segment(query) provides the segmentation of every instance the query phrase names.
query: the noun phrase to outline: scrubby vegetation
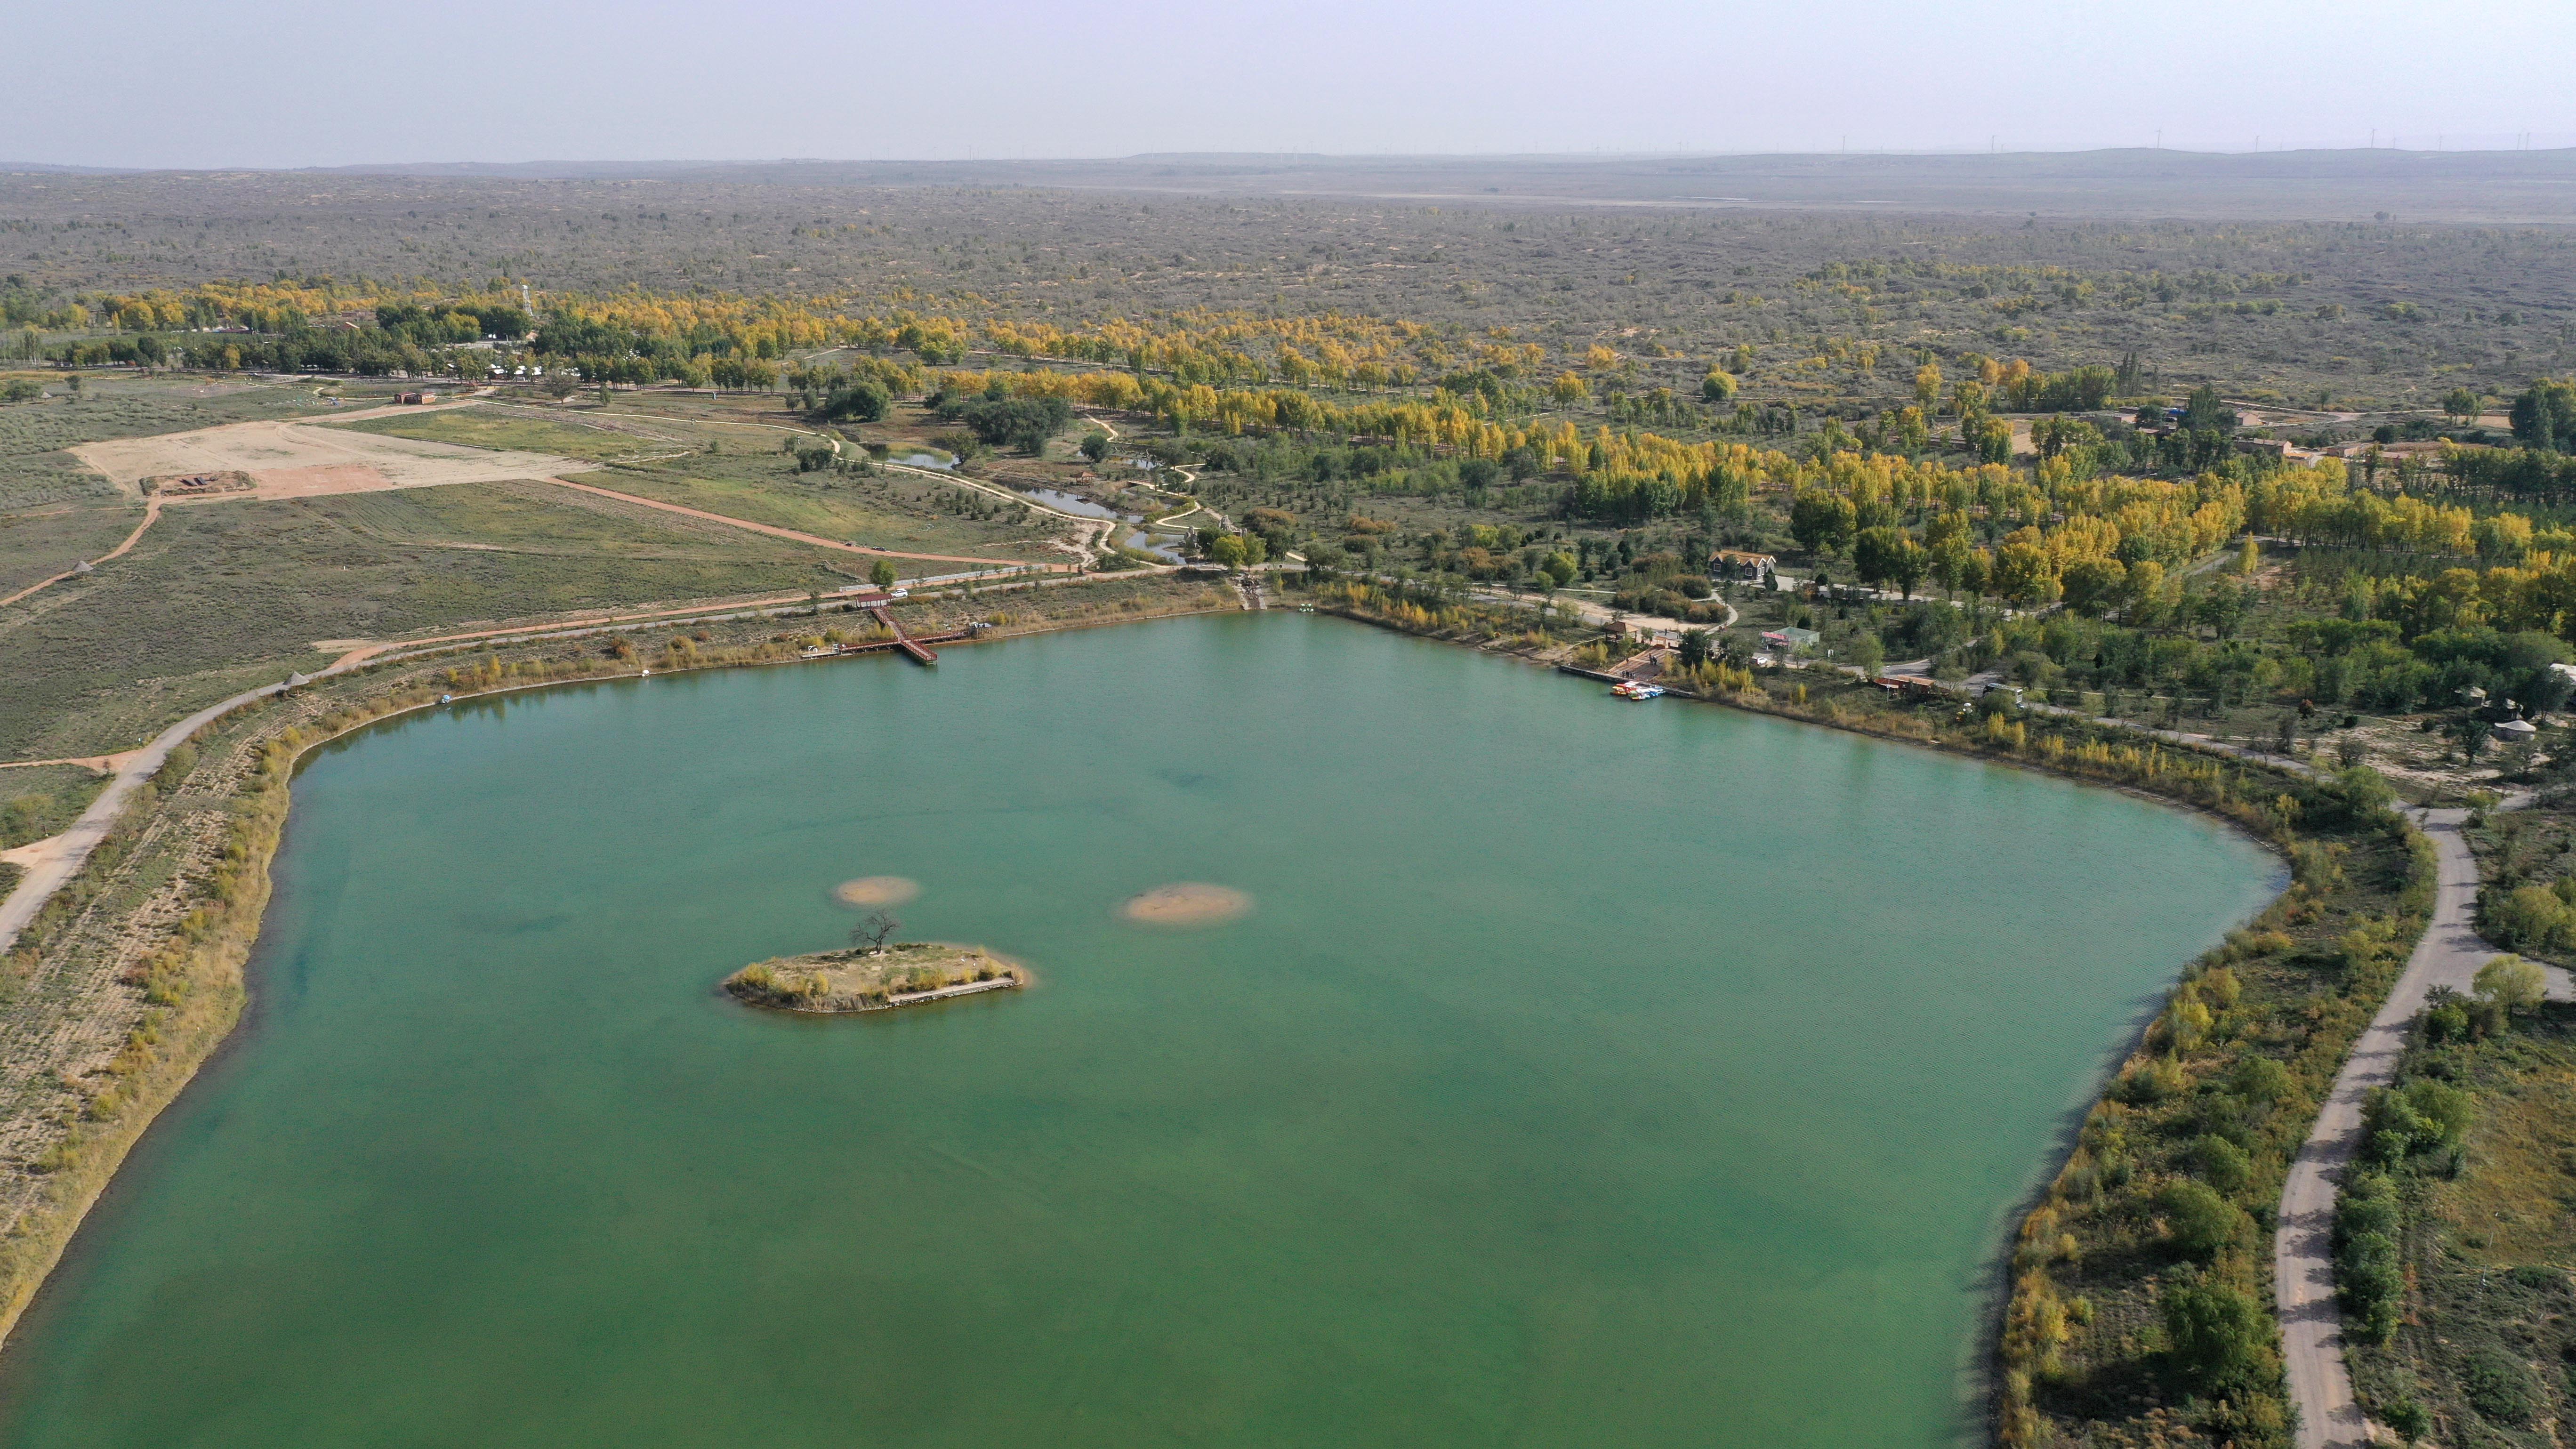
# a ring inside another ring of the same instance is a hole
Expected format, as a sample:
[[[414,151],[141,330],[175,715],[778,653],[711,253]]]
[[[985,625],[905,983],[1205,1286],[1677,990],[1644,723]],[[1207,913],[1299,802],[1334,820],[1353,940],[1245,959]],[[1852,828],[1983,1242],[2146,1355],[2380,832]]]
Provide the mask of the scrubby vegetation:
[[[1015,987],[1026,983],[1022,968],[978,948],[931,943],[912,943],[871,946],[774,959],[744,967],[724,980],[723,990],[748,1004],[802,1012],[841,1013],[883,1010],[906,1003],[905,998],[980,983],[1006,982]]]
[[[2554,1444],[2576,1408],[2576,1286],[2576,1241],[2563,1205],[2575,1191],[2576,1011],[2539,1002],[2536,984],[2508,960],[2468,998],[2440,992],[2417,1019],[2395,1086],[2372,1100],[2364,1155],[2345,1186],[2336,1221],[2337,1265],[2356,1386],[2370,1415],[2408,1440],[2492,1449]]]

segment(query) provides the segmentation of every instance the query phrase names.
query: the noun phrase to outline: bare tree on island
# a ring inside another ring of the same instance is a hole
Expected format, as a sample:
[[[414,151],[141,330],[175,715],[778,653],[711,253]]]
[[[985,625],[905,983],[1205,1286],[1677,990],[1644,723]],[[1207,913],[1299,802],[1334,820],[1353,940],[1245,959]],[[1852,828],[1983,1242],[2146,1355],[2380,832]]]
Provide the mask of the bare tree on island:
[[[850,937],[853,949],[865,948],[871,955],[883,953],[887,942],[900,927],[900,921],[887,911],[877,910],[851,931]]]

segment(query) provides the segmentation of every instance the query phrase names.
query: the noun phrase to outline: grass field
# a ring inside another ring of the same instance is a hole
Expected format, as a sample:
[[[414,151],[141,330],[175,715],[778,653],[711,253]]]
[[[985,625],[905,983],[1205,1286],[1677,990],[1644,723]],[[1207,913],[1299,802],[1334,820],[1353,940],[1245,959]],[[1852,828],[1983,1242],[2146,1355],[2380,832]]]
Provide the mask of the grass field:
[[[9,849],[65,831],[106,785],[107,777],[80,766],[40,766],[0,771],[0,850]]]
[[[897,551],[1036,560],[1067,557],[1044,546],[1042,536],[1010,521],[973,517],[940,500],[955,498],[957,489],[915,474],[840,475],[827,472],[798,473],[792,460],[777,454],[696,454],[667,462],[615,467],[582,480],[604,487],[763,523]],[[968,506],[990,512],[997,500]]]
[[[2408,1290],[2404,1318],[2390,1344],[2354,1350],[2355,1380],[2367,1402],[2381,1409],[2409,1400],[2429,1414],[2436,1443],[2533,1449],[2562,1442],[2555,1429],[2576,1414],[2576,1210],[2576,1010],[2554,1005],[2516,1031],[2475,1043],[2410,1049],[2407,1075],[2446,1079],[2473,1093],[2473,1117],[2455,1173],[2436,1165],[2419,1169],[2405,1189],[2408,1219],[2403,1248]]]
[[[60,374],[43,375],[53,394],[43,400],[0,406],[0,464],[50,454],[76,443],[176,432],[234,422],[307,415],[328,410],[310,383],[220,381],[201,376],[92,373],[83,377],[83,391],[77,398],[65,396]],[[79,467],[67,458],[26,473],[0,466],[0,511],[58,500],[66,483],[45,479]]]
[[[116,546],[144,516],[141,506],[117,502],[82,505],[62,503],[16,512],[0,513],[0,597],[15,593],[82,560],[95,558]]]
[[[756,522],[899,551],[1035,560],[1063,556],[1044,547],[1044,535],[1015,522],[1019,512],[989,499],[961,499],[957,490],[913,474],[852,475],[832,470],[802,471],[781,445],[806,438],[774,410],[756,421],[738,416],[756,403],[708,404],[677,394],[653,396],[650,411],[587,408],[555,417],[530,415],[530,410],[482,406],[364,420],[345,425],[351,430],[478,447],[552,452],[609,463],[609,471],[582,479],[594,485]]]
[[[173,715],[295,669],[311,670],[331,657],[315,641],[375,638],[586,608],[625,607],[761,592],[836,587],[854,580],[842,562],[800,545],[527,483],[475,484],[269,503],[220,504],[171,509],[125,560],[37,596],[0,617],[0,677],[10,680],[10,709],[0,715],[0,758],[45,758],[129,749]]]
[[[491,449],[554,454],[610,462],[663,454],[702,446],[702,439],[684,435],[687,425],[662,426],[642,419],[623,424],[605,419],[595,422],[572,413],[563,418],[535,416],[515,407],[479,405],[470,407],[365,419],[335,425],[346,430]]]
[[[202,378],[110,374],[85,378],[81,397],[69,398],[60,374],[26,374],[49,385],[51,397],[0,407],[0,596],[5,596],[114,547],[142,517],[135,500],[62,449],[74,444],[179,431],[251,419],[304,415],[321,407],[310,384],[220,382]]]

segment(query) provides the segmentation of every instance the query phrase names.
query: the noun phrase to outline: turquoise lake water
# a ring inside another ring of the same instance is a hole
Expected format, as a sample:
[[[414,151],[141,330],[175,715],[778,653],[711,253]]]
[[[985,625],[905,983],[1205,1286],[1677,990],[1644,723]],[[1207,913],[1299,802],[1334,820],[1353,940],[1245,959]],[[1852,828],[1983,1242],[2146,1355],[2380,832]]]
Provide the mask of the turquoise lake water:
[[[2036,775],[1678,701],[1626,705],[1591,683],[1327,618],[1272,614],[1188,619],[949,650],[930,672],[887,658],[570,688],[390,723],[320,753],[300,779],[245,1031],[151,1134],[0,1362],[0,1444],[12,1446],[1722,1446],[1945,1446],[1955,1439],[1994,1246],[2103,1067],[2183,963],[2279,888],[2274,859],[2205,819]],[[1031,963],[1038,987],[858,1020],[791,1019],[736,1007],[712,986],[746,961],[838,945],[854,920],[829,891],[863,874],[917,879],[904,937],[979,942]],[[1175,880],[1249,891],[1249,918],[1182,933],[1122,922],[1120,900]]]

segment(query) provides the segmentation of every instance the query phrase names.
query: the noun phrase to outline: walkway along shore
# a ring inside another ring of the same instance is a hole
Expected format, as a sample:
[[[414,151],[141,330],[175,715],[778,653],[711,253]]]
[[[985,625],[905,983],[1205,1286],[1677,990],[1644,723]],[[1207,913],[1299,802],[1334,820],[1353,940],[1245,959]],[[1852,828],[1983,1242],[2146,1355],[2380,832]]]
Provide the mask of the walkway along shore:
[[[2476,933],[2474,923],[2479,881],[2478,867],[2462,833],[2467,810],[2414,811],[2418,826],[2434,847],[2438,863],[2436,898],[2430,922],[2389,996],[2349,1055],[2283,1186],[2274,1246],[2275,1288],[2290,1395],[2300,1414],[2298,1449],[2351,1449],[2371,1443],[2370,1427],[2356,1399],[2343,1348],[2340,1313],[2334,1297],[2331,1235],[2338,1181],[2360,1147],[2364,1101],[2371,1090],[2390,1085],[2402,1055],[2409,1026],[2435,986],[2467,993],[2479,968],[2498,953]],[[2564,1001],[2572,995],[2567,972],[2549,967],[2550,997]]]

